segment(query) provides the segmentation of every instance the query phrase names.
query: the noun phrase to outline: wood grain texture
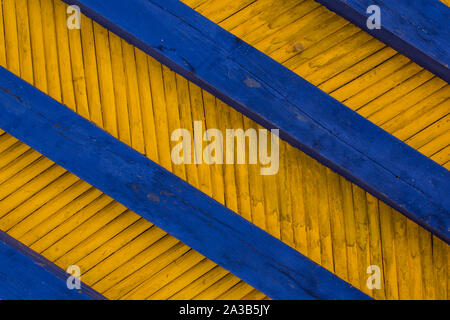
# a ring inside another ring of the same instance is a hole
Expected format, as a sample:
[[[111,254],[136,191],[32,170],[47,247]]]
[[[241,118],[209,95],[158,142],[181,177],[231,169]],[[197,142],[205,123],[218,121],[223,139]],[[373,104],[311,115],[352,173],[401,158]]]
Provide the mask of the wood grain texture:
[[[450,19],[450,8],[438,0],[429,1],[425,0],[411,2],[406,0],[393,1],[385,0],[370,1],[366,0],[317,0],[322,4],[363,29],[376,38],[382,41],[448,82],[450,81],[450,52],[448,44],[450,37],[450,31],[447,24]],[[366,23],[370,14],[366,13],[367,9],[371,5],[378,5],[381,11],[381,29],[368,30]]]
[[[159,281],[165,278],[164,270],[169,267],[172,261],[193,250],[178,240],[119,204],[90,185],[76,177],[6,133],[1,139],[0,176],[2,195],[0,202],[0,228],[64,269],[75,264],[81,268],[83,280],[111,299],[119,299],[148,278],[159,279],[158,284],[165,294],[159,298],[168,299],[178,293],[191,299],[201,299],[201,291],[208,290],[210,299],[216,299],[236,285],[244,292],[258,291],[209,260],[205,258],[214,268],[201,264],[181,274],[174,281]],[[117,38],[120,50],[115,51],[114,62],[123,60],[121,40],[87,18],[83,16],[81,37],[69,33],[80,33],[80,30],[66,31],[66,7],[62,2],[53,0],[27,1],[28,8],[35,9],[18,11],[13,1],[7,0],[2,3],[9,10],[4,22],[11,26],[8,30],[13,40],[18,31],[13,22],[19,19],[23,21],[37,19],[41,16],[44,22],[42,31],[38,28],[30,29],[27,38],[33,40],[32,53],[40,48],[45,48],[45,59],[38,67],[32,66],[33,78],[47,78],[47,83],[34,83],[37,87],[75,110],[77,105],[73,96],[73,80],[80,84],[86,83],[90,119],[102,126],[105,122],[112,134],[119,131],[116,120],[115,100],[106,90],[111,90],[125,98],[119,101],[125,103],[119,118],[128,120],[126,85],[119,76],[110,83],[111,75],[104,72],[110,70],[119,71],[115,65],[111,66],[110,44],[117,49]],[[146,135],[148,154],[158,159],[156,136]],[[139,77],[144,80],[148,57],[141,52],[136,52],[140,68]],[[17,51],[8,49],[8,61],[16,61],[20,51],[28,47],[27,43],[17,43]],[[151,94],[148,80],[138,87],[144,100]],[[70,56],[82,54],[84,65],[72,65]],[[129,122],[120,121],[121,138],[126,139],[125,133],[129,130]],[[81,41],[84,51],[71,51],[79,46],[69,41]],[[144,127],[152,124],[147,117],[144,121]],[[128,63],[134,63],[134,57],[127,56]],[[149,108],[148,101],[142,101],[143,108]],[[7,60],[1,60],[2,65],[8,66]],[[73,78],[72,71],[82,77]],[[114,104],[102,105],[101,100]],[[153,84],[159,80],[152,76]],[[268,298],[259,292],[261,299]],[[190,282],[202,284],[189,286]],[[185,283],[185,279],[190,279],[189,285]],[[3,42],[0,50],[6,47]],[[167,285],[171,291],[164,290]],[[22,67],[25,73],[30,71]]]
[[[75,2],[89,16],[184,76],[198,84],[252,119],[268,128],[280,128],[280,137],[318,160],[392,206],[414,221],[450,243],[450,200],[444,195],[450,184],[449,172],[436,164],[322,92],[312,85],[201,16],[177,1],[148,1],[136,0],[131,6],[120,2],[84,0]],[[256,84],[249,87],[247,83],[249,79]]]
[[[242,299],[249,286],[207,259],[168,282],[162,281],[167,274],[164,270],[181,255],[191,250],[186,246],[177,246],[177,240],[125,208],[121,209],[106,195],[97,199],[102,193],[82,180],[65,189],[70,180],[58,170],[43,170],[53,164],[42,160],[43,156],[7,134],[0,137],[0,179],[13,187],[0,204],[11,203],[0,219],[0,228],[65,269],[68,265],[79,264],[87,283],[111,299],[118,299],[151,276],[161,289],[147,298],[179,299],[217,298],[236,286],[242,289]],[[450,160],[447,144],[441,137],[448,131],[450,122],[444,116],[440,118],[450,92],[445,82],[405,59],[398,59],[398,53],[375,40],[360,44],[366,37],[351,37],[363,33],[336,14],[326,20],[325,14],[310,20],[309,24],[333,23],[333,28],[317,28],[312,39],[308,28],[298,29],[291,23],[299,24],[321,6],[312,0],[259,0],[223,19],[220,8],[227,2],[210,0],[199,9],[208,11],[211,19],[246,41],[268,37],[280,44],[265,52],[358,112],[381,127],[385,123],[398,123],[391,133],[397,136],[396,128],[409,127],[399,138],[443,166]],[[368,254],[374,265],[378,263],[376,246],[356,246],[351,226],[354,220],[353,189],[349,182],[335,173],[327,176],[328,188],[319,188],[321,174],[303,175],[304,168],[321,171],[323,166],[282,140],[280,146],[280,167],[277,183],[287,183],[286,188],[274,194],[267,193],[263,187],[269,182],[258,174],[260,167],[252,165],[224,166],[223,172],[204,165],[188,165],[175,169],[181,174],[185,171],[189,183],[209,195],[214,196],[235,212],[264,228],[270,227],[272,234],[321,264],[320,250],[308,250],[308,238],[328,242],[327,235],[314,220],[303,195],[305,188],[329,200],[330,206],[319,206],[322,216],[332,215],[331,232],[333,239],[333,264],[330,270],[376,298],[398,299],[398,282],[402,287],[412,279],[423,286],[423,290],[401,296],[414,299],[447,298],[446,267],[449,246],[441,243],[427,231],[419,227],[420,259],[408,259],[408,265],[396,264],[395,247],[402,247],[414,254],[407,237],[395,237],[390,223],[399,213],[377,200],[379,210],[368,210],[369,222],[381,220],[380,229],[359,227],[359,243],[370,242],[381,234],[382,264],[382,290],[368,290],[359,279],[360,269],[365,270],[363,257]],[[173,76],[163,77],[161,64],[147,56],[143,64],[144,53],[136,49],[135,58],[128,55],[131,65],[136,59],[143,118],[146,156],[172,170],[168,132],[162,124],[166,118],[167,100],[179,102],[180,124],[192,133],[192,120],[201,120],[207,128],[217,116],[231,128],[261,128],[256,124],[216,98],[214,105],[209,95],[182,77],[176,75],[177,92],[164,93],[165,81],[172,81]],[[85,77],[76,81],[87,82],[90,120],[102,127],[104,117],[120,120],[121,138],[125,143],[129,136],[127,85],[121,78],[123,61],[122,45],[116,36],[82,15],[81,38]],[[33,67],[37,72],[45,71],[51,95],[61,102],[60,83],[73,68],[59,67],[57,39],[64,34],[66,11],[59,1],[41,0],[41,11],[28,10],[29,15],[42,15],[44,26],[45,69]],[[265,218],[266,199],[273,203],[282,200],[277,220]],[[114,57],[112,90],[116,99],[97,88],[110,81],[111,56]],[[13,16],[5,16],[5,25],[24,12],[12,10]],[[68,42],[59,41],[61,52],[71,52]],[[110,133],[118,132],[117,122],[107,122]],[[7,61],[13,61],[18,51],[8,49]],[[39,39],[39,29],[31,29],[30,40]],[[407,109],[421,110],[420,117],[408,115]],[[226,181],[225,188],[217,188],[212,182]],[[298,51],[294,46],[305,41],[304,51]],[[266,43],[250,42],[262,51]],[[77,109],[72,99],[65,102],[71,109]],[[335,226],[334,221],[344,221],[343,228]],[[8,37],[12,38],[16,29],[10,29]],[[367,103],[367,91],[374,100]],[[2,226],[2,221],[8,222],[9,229]],[[0,52],[5,51],[5,45],[0,43]],[[116,105],[103,105],[103,100]],[[178,263],[179,270],[185,270],[182,264]],[[216,116],[204,115],[213,111]],[[154,292],[151,282],[146,284]],[[397,277],[402,272],[408,276]],[[2,65],[9,67],[3,59]]]
[[[4,69],[0,71],[0,110],[2,114],[0,125],[6,131],[86,181],[95,186],[138,214],[160,227],[271,297],[278,299],[368,299],[366,295],[337,277],[328,271],[234,213],[110,135],[9,72]]]

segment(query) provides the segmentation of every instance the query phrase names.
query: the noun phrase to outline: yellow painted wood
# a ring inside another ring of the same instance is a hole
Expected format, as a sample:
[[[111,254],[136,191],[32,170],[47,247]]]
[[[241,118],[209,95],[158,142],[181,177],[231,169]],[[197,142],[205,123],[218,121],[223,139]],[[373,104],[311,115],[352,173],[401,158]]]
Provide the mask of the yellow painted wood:
[[[160,300],[169,298],[214,268],[242,287],[242,297],[251,292],[261,300],[266,297],[249,286],[177,240],[76,177],[1,130],[0,135],[0,228],[63,268],[76,263],[82,268],[82,280],[112,299],[125,297],[129,299],[143,298],[139,289],[149,283],[155,288],[147,296],[157,293]],[[158,93],[151,90],[150,85],[161,88],[160,110],[168,110],[167,105],[176,110],[168,115],[171,129],[180,127],[177,95],[184,95],[184,101],[189,104],[189,83],[146,55],[83,16],[81,30],[68,30],[66,26],[66,5],[59,1],[45,0],[23,0],[16,2],[5,2],[1,7],[1,14],[4,10],[8,37],[0,43],[0,62],[9,69],[87,118],[158,162],[158,141],[155,132],[160,123],[154,121],[154,100]],[[203,286],[190,291],[194,298],[219,280],[203,281]],[[170,169],[169,131],[167,126],[166,163]],[[209,290],[216,297],[227,292],[221,284],[221,291]],[[208,262],[206,268],[196,266],[202,261]],[[184,92],[176,84],[184,80]],[[150,71],[151,67],[159,69],[159,75]],[[167,275],[179,281],[171,284]],[[188,104],[183,112],[191,112]],[[183,176],[183,168],[175,173]]]
[[[207,2],[209,7],[196,5],[189,0],[183,1],[191,7],[281,63],[373,122],[447,168],[450,166],[449,141],[450,124],[448,120],[450,87],[443,81],[338,16],[328,11],[313,0],[293,1],[257,0],[224,20],[220,10],[226,11],[219,0]],[[306,230],[302,229],[297,237],[307,234],[303,241],[308,244],[307,248],[294,244],[299,250],[349,281],[366,292],[379,299],[416,298],[437,298],[434,293],[436,287],[440,288],[440,298],[446,298],[445,284],[448,280],[448,274],[444,274],[441,267],[439,281],[432,277],[431,270],[444,261],[448,250],[448,245],[436,255],[432,248],[430,234],[374,198],[342,179],[335,180],[331,171],[327,174],[328,193],[323,194],[322,170],[309,165],[302,173],[306,178],[302,196],[304,205],[301,209],[291,201],[292,210],[306,211]],[[365,283],[367,278],[366,269],[369,264],[379,265],[382,270],[384,287],[380,290],[367,290]],[[331,221],[332,265],[329,256],[329,221]],[[281,234],[286,234],[289,227],[282,224]],[[321,194],[317,197],[315,185],[320,185]],[[322,201],[328,197],[328,206]]]
[[[226,11],[220,1],[209,1],[202,6],[191,5],[191,0],[184,0],[186,4],[190,5],[204,15],[297,73],[372,121],[380,125],[389,120],[409,126],[412,136],[440,119],[448,113],[449,88],[445,82],[431,74],[357,28],[349,24],[342,18],[328,11],[313,0],[299,1],[290,1],[258,0],[226,19],[222,20],[220,11]],[[404,111],[441,88],[441,100],[433,107],[433,114],[428,114],[426,119],[413,122],[406,114],[398,113],[392,104],[405,106]],[[385,127],[386,130],[404,140],[408,139],[403,132],[408,130],[399,131],[394,128]],[[448,132],[449,126],[444,126],[436,135]],[[412,94],[415,89],[421,97],[405,94]],[[304,24],[307,29],[301,29]]]
[[[28,0],[22,3],[5,0],[2,7],[6,40],[0,43],[0,63],[4,49],[6,66],[21,77],[31,77],[30,81],[41,89],[209,195],[364,291],[379,299],[418,298],[448,298],[448,247],[389,207],[286,143],[280,142],[280,168],[277,176],[260,176],[260,165],[173,165],[170,156],[171,147],[170,134],[174,129],[183,128],[193,132],[193,120],[201,121],[204,128],[261,128],[257,124],[87,18],[83,16],[81,30],[67,30],[65,7],[60,0]],[[172,237],[14,139],[3,133],[0,137],[0,208],[1,228],[64,268],[74,263],[81,266],[83,280],[110,298],[177,299],[266,299],[263,295]],[[186,2],[258,48],[262,49],[299,74],[433,159],[447,167],[450,159],[448,143],[448,85],[311,0],[267,0],[226,2],[214,0]],[[372,264],[379,265],[382,272],[382,290],[367,290],[367,267]],[[15,9],[19,5],[27,5],[28,28],[22,10]],[[43,20],[42,30],[30,27]],[[42,51],[46,59],[42,65],[35,66],[42,58]],[[18,44],[19,36],[30,44]]]

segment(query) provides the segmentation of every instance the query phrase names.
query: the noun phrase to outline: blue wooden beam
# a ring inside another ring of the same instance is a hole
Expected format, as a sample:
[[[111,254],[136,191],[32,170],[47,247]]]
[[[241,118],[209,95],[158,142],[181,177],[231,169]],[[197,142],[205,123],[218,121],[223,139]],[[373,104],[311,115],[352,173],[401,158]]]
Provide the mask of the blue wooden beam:
[[[11,237],[4,232],[0,230],[0,299],[5,300],[93,300],[106,299],[101,295],[81,282],[81,290],[76,289],[72,290],[68,289],[66,282],[70,275],[54,264]]]
[[[450,83],[450,30],[449,26],[450,16],[450,8],[439,0],[320,0],[315,0],[337,13],[417,63],[440,77]],[[381,29],[368,29],[367,20],[371,13],[367,13],[369,5],[376,5],[380,8],[381,18]]]
[[[445,241],[450,244],[450,198],[447,193],[450,188],[450,172],[370,122],[270,58],[205,18],[178,0],[63,0],[68,3],[79,5],[85,14],[211,93],[268,129],[280,128],[280,137],[384,201]]]
[[[217,202],[94,125],[1,67],[0,72],[0,127],[4,130],[107,194],[138,214],[155,224],[269,296],[276,299],[367,299],[367,296],[288,246]]]

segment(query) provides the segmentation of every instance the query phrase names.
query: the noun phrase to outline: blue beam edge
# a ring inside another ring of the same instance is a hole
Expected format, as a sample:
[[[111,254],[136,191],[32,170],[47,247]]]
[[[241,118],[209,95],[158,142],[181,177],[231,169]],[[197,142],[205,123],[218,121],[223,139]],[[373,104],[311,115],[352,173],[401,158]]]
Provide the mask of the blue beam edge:
[[[368,296],[341,279],[206,195],[93,124],[4,69],[0,67],[0,128],[7,132],[121,203],[245,281],[274,299],[369,299]]]
[[[450,18],[450,8],[439,0],[364,0],[315,0],[332,11],[340,15],[378,39],[443,79],[450,83],[450,72],[449,68],[450,62],[450,29],[448,25]],[[375,29],[371,30],[367,28],[367,19],[371,14],[366,12],[369,5],[378,5],[381,13],[381,29]]]
[[[450,197],[446,194],[450,188],[450,172],[444,168],[361,116],[280,64],[207,19],[177,0],[62,0],[69,4],[79,6],[83,13],[172,69],[268,129],[279,128],[281,138],[361,187],[448,243],[450,243]]]
[[[0,230],[0,299],[7,300],[103,300],[106,298],[85,284],[81,282],[81,289],[76,289],[72,290],[68,289],[66,282],[70,275],[56,265],[39,254],[33,251],[4,232]]]

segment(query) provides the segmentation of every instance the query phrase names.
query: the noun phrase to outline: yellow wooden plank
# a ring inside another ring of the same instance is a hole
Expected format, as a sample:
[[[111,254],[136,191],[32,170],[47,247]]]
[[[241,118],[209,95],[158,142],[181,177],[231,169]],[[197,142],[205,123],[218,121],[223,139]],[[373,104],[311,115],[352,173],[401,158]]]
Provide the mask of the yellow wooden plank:
[[[260,174],[260,168],[258,164],[254,166],[249,166],[248,169],[250,198],[251,200],[251,212],[252,222],[259,227],[266,230],[266,225],[264,197],[264,185],[262,176]],[[260,128],[247,118],[243,117],[242,127],[244,131],[246,131],[252,128],[256,130]]]
[[[193,299],[198,300],[213,300],[217,299],[223,294],[232,288],[240,282],[238,278],[233,277],[230,273],[216,282],[210,287],[205,290],[193,298]]]
[[[156,127],[156,137],[158,137],[158,147],[159,163],[165,168],[170,171],[172,167],[169,130],[167,111],[165,107],[165,99],[164,84],[162,70],[162,66],[155,60],[149,57],[148,60],[152,97]]]
[[[249,173],[246,169],[244,165],[239,165],[234,165],[235,172],[236,190],[236,195],[238,203],[238,213],[245,218],[252,221],[252,201],[249,184],[250,178]],[[225,112],[228,120],[227,125],[229,129],[233,129],[235,130],[243,128],[243,118],[241,114],[232,109],[224,107],[223,103],[219,102],[222,107],[222,113]],[[235,146],[235,143],[232,144]]]
[[[10,229],[7,231],[10,235],[16,238],[20,238],[26,234],[28,230],[32,229],[35,226],[46,220],[50,215],[62,209],[68,205],[76,199],[79,201],[79,197],[91,187],[88,184],[82,181],[78,181],[71,186],[46,203],[32,214],[28,215],[28,216],[17,223]]]
[[[221,22],[220,25],[227,30],[233,30],[234,33],[239,33],[240,37],[253,30],[270,21],[272,17],[276,17],[280,12],[285,12],[299,4],[302,1],[296,0],[280,0],[276,6],[270,1],[255,1],[231,16]],[[193,8],[195,8],[190,1],[191,0],[184,2]],[[196,10],[201,10],[197,6]],[[245,34],[243,30],[247,30]]]
[[[367,275],[366,270],[371,264],[370,240],[368,211],[365,191],[353,184],[353,195],[354,213],[356,225],[356,245],[358,254],[358,258],[360,286],[361,289],[368,294],[372,294],[366,284],[367,282]]]
[[[112,84],[103,79],[108,86],[114,87],[114,98],[115,108],[112,106],[110,112],[118,114],[117,121],[118,138],[123,142],[131,146],[131,138],[129,114],[127,96],[127,90],[124,63],[122,41],[119,37],[109,31],[108,33],[100,37],[109,37],[110,55],[110,60],[112,71],[112,78],[113,82]],[[105,56],[105,65],[109,70],[109,65],[107,48],[103,48],[104,52],[96,55],[99,57]],[[104,39],[104,46],[107,46],[107,39]],[[111,117],[111,126],[115,125]],[[102,31],[98,31],[99,37]],[[105,78],[100,75],[100,79]]]
[[[289,176],[287,173],[290,168],[289,167],[289,163],[288,146],[284,144],[279,147],[283,148],[282,153],[286,154],[286,157],[280,161],[279,166],[279,171],[286,172],[286,174],[280,175],[277,176],[277,181],[275,182],[277,187],[277,193],[279,194],[280,204],[280,239],[292,247],[295,247],[294,226],[292,205],[291,194],[290,190],[286,187],[289,182]]]
[[[197,10],[210,17],[211,20],[216,21],[221,21],[227,18],[251,3],[255,0],[235,0],[233,1],[221,1],[223,2],[207,1],[202,3],[196,6]]]
[[[68,174],[69,175],[63,175],[59,178],[55,180],[40,190],[24,203],[17,206],[0,219],[0,228],[3,230],[8,230],[16,225],[17,221],[21,221],[27,217],[33,212],[44,205],[50,201],[56,196],[68,188],[80,179],[72,175]]]
[[[430,157],[430,158],[438,163],[443,163],[445,168],[449,169],[450,155],[450,146],[448,146],[446,147]]]
[[[180,128],[180,114],[179,110],[178,97],[176,85],[176,78],[175,73],[166,66],[162,66],[162,77],[164,85],[165,101],[165,109],[167,114],[168,134],[170,138],[171,133]],[[172,172],[182,179],[186,180],[186,174],[184,165],[178,165],[172,164]],[[167,144],[171,151],[177,142],[171,141]],[[171,157],[170,160],[167,161],[171,161]]]
[[[126,209],[117,203],[113,202],[94,214],[87,220],[78,225],[76,234],[66,234],[42,252],[47,257],[52,261],[58,261],[67,252],[73,249],[77,245],[86,239],[96,231],[123,213]],[[70,241],[66,240],[70,237]]]
[[[412,299],[409,289],[410,283],[409,284],[410,278],[408,272],[409,271],[408,246],[406,226],[407,224],[407,220],[403,215],[394,214],[393,220],[394,224],[394,232],[395,236],[394,240],[395,246],[395,252],[397,265],[397,269],[399,297],[401,299]]]
[[[380,201],[379,205],[380,219],[380,227],[382,247],[384,278],[385,279],[384,284],[386,299],[395,300],[399,299],[398,279],[397,270],[397,258],[395,254],[395,250],[394,218],[395,212],[388,206]],[[430,236],[429,233],[422,230],[422,231]]]
[[[448,298],[447,284],[449,275],[448,274],[448,268],[446,265],[448,261],[447,257],[448,253],[448,245],[439,239],[433,236],[433,253],[434,271],[436,287],[436,299],[441,300],[447,300]]]
[[[202,255],[197,252],[193,251],[189,251],[177,259],[173,261],[163,269],[154,274],[154,275],[132,290],[123,296],[122,299],[138,299],[143,300],[148,298],[152,294],[163,287],[167,282],[171,281],[181,274],[185,272],[191,268],[204,259]]]
[[[321,261],[323,266],[329,270],[334,271],[333,246],[332,242],[331,225],[331,216],[329,202],[329,198],[327,184],[327,167],[321,166],[317,170],[318,174],[316,187],[318,188],[319,200],[319,217],[321,245]]]
[[[82,27],[81,30],[82,52],[83,53],[82,57],[84,62],[84,72],[89,112],[88,112],[90,120],[99,126],[103,126],[103,118],[102,114],[100,92],[96,59],[96,55],[94,39],[93,22],[84,16],[81,16],[81,23]]]
[[[31,149],[22,143],[17,141],[16,139],[11,137],[5,144],[5,151],[2,152],[2,156],[0,160],[0,167],[11,166],[13,162],[19,162],[15,160],[23,155]],[[2,176],[0,181],[3,182],[8,179],[11,175]],[[25,165],[26,166],[32,162],[26,162]],[[14,174],[18,172],[16,171],[11,173]]]
[[[16,143],[20,145],[20,143],[18,143],[18,140],[10,135],[4,132],[0,136],[0,153],[2,153],[9,148],[15,144],[17,144]]]
[[[20,204],[31,197],[54,180],[64,174],[66,171],[61,167],[53,165],[48,159],[43,159],[37,165],[38,171],[34,171],[35,167],[30,168],[33,170],[24,170],[22,171],[12,179],[7,181],[2,184],[2,202],[0,205],[1,216],[3,216]],[[46,175],[39,174],[45,171]]]
[[[299,20],[304,16],[321,6],[317,3],[312,1],[300,1],[294,6],[290,5],[293,3],[288,1],[285,6],[279,6],[279,9],[273,10],[273,7],[277,7],[277,1],[271,1],[271,7],[267,11],[267,13],[262,14],[263,25],[261,25],[249,19],[247,23],[249,25],[254,25],[246,34],[238,33],[239,30],[235,29],[231,30],[239,37],[243,38],[247,42],[253,45],[274,34],[278,33],[283,26],[286,26]]]
[[[140,269],[133,263],[136,261],[131,261],[117,269],[122,273],[129,274],[125,281],[122,281],[116,284],[110,289],[104,292],[107,296],[111,296],[115,299],[119,299],[123,298],[136,287],[145,281],[149,275],[155,274],[172,262],[187,252],[190,248],[179,242],[173,246],[168,251],[165,246],[160,246],[161,254],[157,256],[158,258],[145,263],[144,265],[139,265]],[[153,252],[158,252],[158,248],[154,248]],[[97,288],[96,283],[92,287]],[[132,299],[133,297],[128,296],[127,298]]]
[[[450,115],[447,115],[423,130],[417,133],[412,137],[408,139],[408,144],[412,146],[417,149],[427,146],[432,141],[441,137],[441,132],[443,132],[442,136],[446,136],[450,130]],[[427,152],[421,151],[425,154],[429,156]]]
[[[281,59],[281,61],[287,60],[289,56],[283,53],[280,49],[286,46],[294,47],[295,43],[301,43],[302,47],[306,48],[310,45],[315,42],[314,37],[302,38],[302,34],[314,33],[314,28],[319,28],[320,24],[324,24],[333,14],[321,6],[311,11],[299,14],[301,18],[297,18],[297,20],[290,24],[283,26],[283,31],[284,37],[279,37],[275,32],[254,44],[260,49],[260,50],[269,54],[274,53],[275,59]],[[313,21],[318,23],[312,23]]]
[[[17,156],[12,162],[8,163],[5,167],[1,169],[2,171],[0,182],[1,183],[9,179],[19,172],[23,170],[31,163],[39,159],[41,155],[33,150],[28,148],[29,147],[22,144],[19,146],[23,146],[23,149],[27,151],[23,152],[20,152],[19,155],[12,153],[8,153],[8,156],[3,156],[7,159],[9,155]],[[22,149],[18,147],[14,150]]]
[[[121,214],[116,218],[112,220],[103,227],[98,231],[94,233],[85,239],[78,245],[72,250],[68,251],[62,256],[57,259],[55,263],[62,265],[66,265],[74,261],[78,262],[85,257],[92,254],[96,250],[98,250],[102,240],[106,239],[109,241],[117,236],[123,229],[123,228],[127,228],[131,225],[135,224],[139,220],[138,216],[129,211],[126,211],[122,214]]]
[[[62,208],[56,211],[52,211],[47,214],[49,215],[42,220],[38,219],[37,223],[31,225],[26,229],[24,235],[18,238],[22,241],[21,242],[29,246],[33,244],[56,228],[63,222],[78,213],[83,213],[82,209],[84,208],[101,195],[101,192],[93,188],[92,188],[75,198],[77,201],[72,201]],[[35,217],[34,214],[27,219],[31,219]],[[22,223],[26,223],[25,219]]]
[[[74,111],[76,110],[76,105],[75,94],[73,84],[72,65],[70,53],[68,30],[66,23],[66,6],[58,0],[54,1],[54,7],[55,25],[56,35],[57,53],[59,65],[61,89],[62,97],[62,102]]]
[[[147,241],[154,241],[159,239],[165,235],[162,231],[156,228],[152,228],[152,224],[140,218],[130,225],[126,225],[125,229],[123,225],[118,223],[116,218],[111,225],[117,227],[118,234],[115,236],[105,241],[101,241],[98,234],[94,233],[91,237],[97,238],[98,240],[95,244],[96,248],[84,255],[80,254],[76,257],[77,261],[77,264],[85,270],[90,270],[105,259],[109,259],[111,255],[112,255],[126,245],[133,241],[135,243],[139,242],[139,239],[145,239],[150,247],[152,242]],[[143,236],[143,234],[148,234],[152,235],[152,238]],[[85,240],[87,247],[88,245],[89,238]],[[70,260],[71,256],[66,256],[65,259]],[[79,250],[84,251],[83,246],[81,246]],[[126,216],[131,216],[128,212]],[[127,257],[125,257],[126,262]]]
[[[0,5],[0,53],[0,66],[7,67],[6,52],[5,43],[6,45],[5,36],[5,29],[3,15],[3,5]],[[0,131],[3,135],[4,131]]]
[[[190,300],[196,298],[199,292],[202,292],[208,288],[210,283],[216,283],[222,279],[228,273],[224,270],[216,266],[216,267],[212,269],[183,288],[179,291],[174,293],[169,299],[172,300]],[[213,288],[209,290],[213,290]]]
[[[321,246],[319,226],[319,191],[315,184],[309,183],[315,180],[314,175],[314,171],[318,169],[318,166],[315,161],[302,154],[302,160],[306,163],[302,167],[302,175],[304,188],[303,191],[303,196],[306,215],[306,226],[308,246],[308,256],[317,263],[321,264]]]
[[[47,86],[49,95],[60,102],[62,98],[62,91],[59,73],[59,57],[57,44],[56,25],[56,19],[48,17],[54,17],[55,12],[54,8],[53,1],[41,1],[41,18],[43,22],[42,28],[43,30],[43,37],[45,53],[46,71],[48,84]],[[34,11],[29,13],[34,15]]]
[[[220,300],[240,300],[242,299],[253,290],[253,289],[244,282],[240,282],[234,286],[229,290],[221,295],[216,299]]]
[[[64,215],[65,219],[62,224],[57,225],[47,233],[42,236],[34,241],[33,243],[29,244],[30,248],[38,252],[43,252],[64,237],[67,239],[71,239],[72,231],[96,214],[99,211],[103,209],[112,202],[112,199],[104,195],[96,198],[78,212],[78,214],[70,216]],[[71,241],[66,245],[71,245]],[[64,255],[64,252],[60,253]]]
[[[142,116],[143,136],[145,140],[144,142],[145,146],[145,154],[152,160],[158,162],[158,157],[157,140],[153,107],[150,85],[150,77],[148,72],[137,72],[140,100]],[[135,49],[136,64],[137,70],[148,70],[148,62],[147,55],[143,52],[141,50]],[[180,87],[179,83],[177,87]]]
[[[408,249],[408,263],[410,272],[409,273],[409,281],[410,297],[413,299],[421,299],[423,296],[422,290],[423,288],[422,277],[415,276],[415,274],[422,274],[421,258],[420,254],[419,243],[419,226],[410,220],[407,220],[407,227]]]
[[[333,256],[335,274],[345,280],[348,280],[347,267],[347,252],[345,234],[345,221],[343,211],[343,202],[341,189],[339,175],[328,169],[326,171],[328,194],[328,199],[330,210],[330,215]]]
[[[138,91],[138,81],[136,73],[136,67],[135,50],[131,45],[122,40],[122,46],[124,61],[124,65],[127,93],[127,99],[129,107],[129,124],[131,135],[131,146],[141,153],[145,154],[145,146],[143,132],[143,127],[141,109],[139,92]]]
[[[95,47],[97,55],[97,66],[99,77],[100,97],[101,97],[103,121],[104,127],[110,134],[116,137],[119,137],[118,132],[118,122],[115,109],[116,103],[115,98],[113,94],[114,90],[113,80],[111,76],[112,74],[114,76],[113,70],[118,70],[112,66],[112,57],[115,53],[110,46],[108,39],[108,31],[103,28],[94,22],[93,25]]]
[[[15,9],[15,0],[7,0],[2,2],[3,8],[4,27],[5,35],[5,44],[6,56],[7,68],[13,73],[20,76],[20,68],[19,51],[18,44],[17,21]]]
[[[288,183],[287,185],[291,186],[290,190],[290,194],[293,226],[294,246],[297,250],[308,256],[308,245],[306,227],[306,214],[304,202],[303,192],[297,190],[303,190],[303,174],[301,156],[301,152],[287,144],[287,156],[288,162],[287,167]]]
[[[207,92],[203,91],[203,101],[205,117],[205,136],[209,142],[213,142],[215,138],[207,134],[207,129],[218,129],[218,117],[216,105],[216,98]],[[216,200],[222,204],[225,204],[225,191],[223,173],[223,167],[215,161],[212,165],[208,165],[211,173],[212,197]],[[203,154],[203,160],[206,164],[211,163],[213,155],[219,158],[223,158],[223,150],[217,150],[213,152],[207,152],[205,147]]]
[[[166,282],[165,286],[153,293],[147,298],[152,299],[163,299],[168,296],[172,295],[177,292],[178,288],[185,288],[188,286],[200,277],[208,272],[216,266],[213,262],[207,259],[203,259],[197,264],[173,280],[168,283]]]
[[[370,260],[371,266],[377,266],[380,268],[381,276],[380,282],[382,283],[381,288],[372,290],[372,296],[376,299],[386,299],[386,285],[382,285],[385,283],[384,276],[385,270],[384,272],[383,258],[382,247],[381,230],[380,211],[379,207],[380,205],[378,200],[370,194],[366,193],[368,216],[368,221],[370,249]]]
[[[252,291],[242,298],[242,300],[254,300],[252,301],[258,300],[262,300],[268,297],[264,295],[264,294],[256,290],[254,290]]]
[[[342,195],[343,205],[344,222],[345,226],[345,235],[347,250],[347,269],[348,281],[352,284],[356,285],[359,287],[362,282],[360,279],[361,269],[364,269],[364,266],[359,265],[358,254],[357,239],[357,230],[356,223],[353,200],[352,185],[348,181],[341,177],[340,178],[340,182]]]
[[[34,85],[39,89],[44,92],[48,91],[47,83],[46,64],[45,51],[43,37],[43,23],[41,13],[40,1],[27,0],[29,17],[29,25],[31,42],[32,54],[32,62],[34,78]],[[18,4],[25,5],[22,1],[16,3]]]

